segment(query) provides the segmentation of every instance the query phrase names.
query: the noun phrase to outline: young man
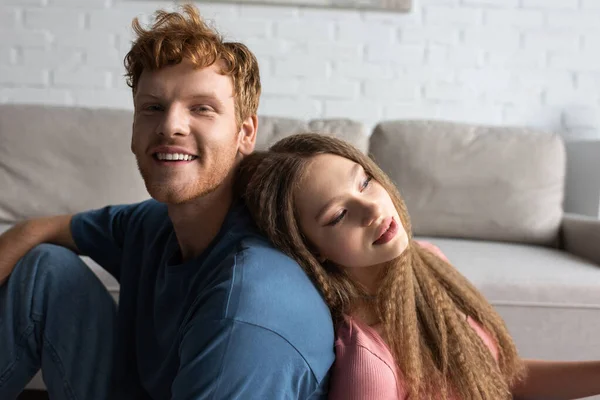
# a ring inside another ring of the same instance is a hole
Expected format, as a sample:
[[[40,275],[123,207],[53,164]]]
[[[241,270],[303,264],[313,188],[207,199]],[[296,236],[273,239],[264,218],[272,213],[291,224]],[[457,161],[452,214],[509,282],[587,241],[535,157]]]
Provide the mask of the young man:
[[[52,399],[316,399],[325,397],[328,371],[334,359],[332,320],[324,302],[301,268],[258,235],[244,207],[232,196],[234,173],[240,159],[254,150],[260,89],[258,66],[254,56],[243,44],[223,42],[203,21],[194,7],[188,4],[181,13],[158,12],[155,24],[147,31],[133,21],[138,38],[126,58],[128,81],[133,91],[135,111],[131,147],[152,200],[133,205],[113,206],[78,214],[26,221],[0,236],[0,376],[0,399],[14,398],[40,366]],[[121,282],[118,316],[108,293],[75,254],[89,255]]]

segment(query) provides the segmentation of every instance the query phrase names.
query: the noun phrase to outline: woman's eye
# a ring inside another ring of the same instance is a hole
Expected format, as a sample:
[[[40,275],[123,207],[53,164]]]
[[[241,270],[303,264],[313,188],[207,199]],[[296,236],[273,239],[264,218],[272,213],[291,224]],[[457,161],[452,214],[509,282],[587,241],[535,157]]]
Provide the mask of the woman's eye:
[[[370,176],[368,176],[363,182],[361,186],[361,191],[365,190],[370,184],[372,177]]]
[[[347,212],[347,210],[343,210],[339,215],[326,225],[329,226],[334,226],[336,225],[343,219]]]

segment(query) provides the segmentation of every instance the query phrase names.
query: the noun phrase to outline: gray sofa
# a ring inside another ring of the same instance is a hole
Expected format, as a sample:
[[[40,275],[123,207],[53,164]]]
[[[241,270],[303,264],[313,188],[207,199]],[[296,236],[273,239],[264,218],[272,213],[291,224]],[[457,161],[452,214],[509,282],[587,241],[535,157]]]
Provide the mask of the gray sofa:
[[[426,121],[391,121],[379,123],[372,133],[365,132],[360,124],[345,120],[316,120],[308,122],[291,119],[260,117],[257,148],[264,148],[281,137],[305,131],[318,131],[343,137],[371,155],[399,186],[411,213],[415,235],[438,245],[456,267],[482,291],[505,319],[523,356],[550,359],[600,359],[600,220],[563,214],[565,163],[565,147],[559,136],[525,129],[475,126],[457,123]],[[22,219],[44,215],[76,212],[109,204],[137,202],[148,197],[129,149],[132,115],[130,111],[102,110],[0,104],[0,232]],[[119,285],[90,260],[85,260],[117,298]],[[43,387],[38,376],[29,387]]]

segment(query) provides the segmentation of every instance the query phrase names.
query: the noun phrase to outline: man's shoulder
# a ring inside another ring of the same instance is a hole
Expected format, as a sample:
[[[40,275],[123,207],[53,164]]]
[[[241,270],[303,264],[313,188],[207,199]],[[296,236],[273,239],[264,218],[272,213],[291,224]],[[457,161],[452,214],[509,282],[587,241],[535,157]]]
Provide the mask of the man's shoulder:
[[[286,297],[293,293],[310,298],[319,303],[324,304],[322,297],[310,278],[296,261],[272,245],[269,241],[258,235],[254,235],[242,239],[235,254],[235,268],[243,273],[245,285],[252,287],[271,287],[271,295],[278,295]],[[252,294],[262,294],[260,293],[248,293]]]
[[[168,212],[166,204],[150,199],[139,203],[121,206],[116,206],[123,215],[127,232],[130,239],[136,239],[133,241],[138,242],[141,238],[145,241],[149,240],[153,240],[154,236],[167,227],[173,226],[168,216]]]
[[[275,261],[283,264],[294,271],[302,270],[298,263],[279,249],[274,246],[270,241],[260,234],[250,234],[240,240],[237,252],[237,256],[243,264],[249,266],[262,265],[264,260]]]
[[[168,213],[166,205],[153,199],[147,200],[130,206],[130,213],[133,218],[141,224],[163,223],[164,221],[168,221]]]
[[[88,210],[75,214],[74,218],[86,220],[100,220],[105,219],[116,221],[127,226],[132,225],[140,226],[168,220],[168,215],[166,205],[153,199],[149,199],[141,202],[129,204],[118,204],[108,205],[101,208]]]
[[[329,308],[318,290],[297,262],[280,251],[263,238],[252,236],[242,240],[235,255],[235,264],[233,268],[232,282],[228,305],[228,317],[241,322],[255,325],[273,332],[285,339],[302,355],[318,376],[324,377],[333,358],[333,343],[334,339],[333,324]]]
[[[324,315],[330,320],[329,310],[320,292],[300,265],[293,259],[275,247],[267,240],[259,236],[250,236],[240,241],[235,257],[234,272],[241,277],[240,296],[247,300],[246,304],[251,304],[255,301],[268,301],[267,307],[277,309],[310,310],[315,316]]]

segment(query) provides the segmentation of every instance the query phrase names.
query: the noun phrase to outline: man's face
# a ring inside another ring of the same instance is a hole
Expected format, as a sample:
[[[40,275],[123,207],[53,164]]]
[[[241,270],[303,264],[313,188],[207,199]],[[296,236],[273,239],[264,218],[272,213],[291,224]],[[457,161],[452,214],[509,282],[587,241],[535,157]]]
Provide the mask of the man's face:
[[[253,150],[255,137],[255,124],[247,120],[240,127],[236,122],[232,81],[230,77],[220,74],[217,64],[201,69],[195,69],[191,62],[185,60],[181,63],[154,71],[144,70],[140,77],[134,99],[135,112],[131,148],[136,157],[139,169],[151,196],[159,201],[169,204],[180,204],[210,193],[216,189],[231,175],[239,153],[245,154]],[[249,130],[248,123],[254,125]]]

